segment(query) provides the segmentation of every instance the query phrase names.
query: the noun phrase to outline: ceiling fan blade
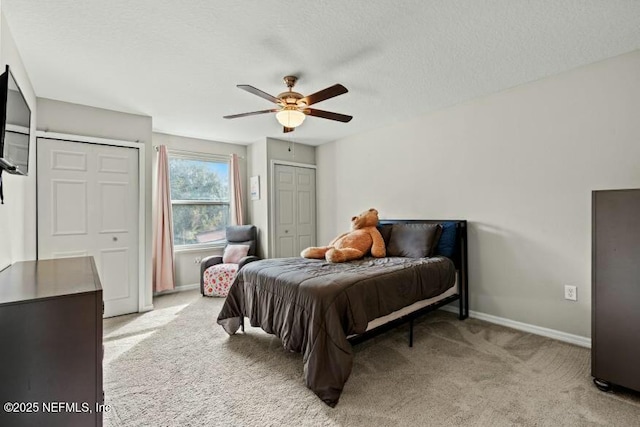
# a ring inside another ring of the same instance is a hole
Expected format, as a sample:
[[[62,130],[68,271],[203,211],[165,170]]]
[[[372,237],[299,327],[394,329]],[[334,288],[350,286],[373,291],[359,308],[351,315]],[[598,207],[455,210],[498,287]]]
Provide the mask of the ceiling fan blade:
[[[281,103],[281,100],[269,94],[254,87],[250,85],[237,85],[237,87],[248,92],[263,98],[277,104]]]
[[[340,84],[336,84],[332,86],[307,96],[303,98],[299,101],[300,103],[304,102],[308,106],[331,98],[348,92],[347,88]]]
[[[283,126],[283,133],[287,133],[292,132],[296,129],[294,128],[290,128],[285,126],[284,128]]]
[[[338,113],[330,112],[322,110],[314,109],[309,109],[304,109],[304,113],[309,115],[342,122],[347,123],[354,117]]]
[[[281,111],[278,109],[271,109],[267,110],[264,110],[251,112],[232,115],[223,116],[223,118],[227,119],[231,119],[249,116],[268,113]]]

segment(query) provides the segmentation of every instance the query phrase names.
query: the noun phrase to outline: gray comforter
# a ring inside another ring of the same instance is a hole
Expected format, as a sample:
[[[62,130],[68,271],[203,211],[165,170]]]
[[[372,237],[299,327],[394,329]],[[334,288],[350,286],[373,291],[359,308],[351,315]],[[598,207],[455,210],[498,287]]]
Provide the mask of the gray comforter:
[[[330,406],[335,406],[352,369],[353,352],[347,336],[365,332],[369,321],[388,314],[420,300],[437,296],[455,284],[455,267],[448,258],[435,257],[425,259],[397,258],[368,258],[358,261],[334,264],[325,261],[299,258],[269,259],[250,263],[240,271],[231,288],[217,321],[230,336],[238,330],[242,316],[248,317],[251,325],[279,337],[285,349],[303,353],[305,384]]]

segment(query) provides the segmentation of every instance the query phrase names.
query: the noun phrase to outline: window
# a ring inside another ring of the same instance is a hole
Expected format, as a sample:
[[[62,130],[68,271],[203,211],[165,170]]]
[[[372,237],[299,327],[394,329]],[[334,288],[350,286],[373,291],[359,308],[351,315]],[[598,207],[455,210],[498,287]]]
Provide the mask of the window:
[[[228,160],[212,157],[182,156],[169,152],[169,168],[174,237],[175,246],[202,245],[217,243],[222,243],[225,239],[225,227],[230,224],[230,164]]]

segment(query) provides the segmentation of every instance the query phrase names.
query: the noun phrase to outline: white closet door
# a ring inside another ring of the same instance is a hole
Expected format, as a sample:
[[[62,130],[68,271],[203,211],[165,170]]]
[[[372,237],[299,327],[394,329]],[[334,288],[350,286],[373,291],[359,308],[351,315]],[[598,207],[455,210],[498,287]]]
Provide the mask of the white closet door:
[[[139,267],[138,208],[138,149],[131,148],[38,138],[37,151],[38,173],[38,257],[42,259],[83,256],[94,256],[102,284],[106,318],[138,311],[138,271]]]
[[[315,183],[315,169],[309,168],[276,164],[274,170],[274,189],[275,193],[274,202],[274,257],[297,257],[304,248],[315,245],[316,239],[316,206]]]
[[[307,168],[295,167],[296,190],[296,199],[297,231],[296,235],[297,245],[295,256],[299,256],[300,252],[305,248],[316,245],[316,204],[315,181],[315,169]]]

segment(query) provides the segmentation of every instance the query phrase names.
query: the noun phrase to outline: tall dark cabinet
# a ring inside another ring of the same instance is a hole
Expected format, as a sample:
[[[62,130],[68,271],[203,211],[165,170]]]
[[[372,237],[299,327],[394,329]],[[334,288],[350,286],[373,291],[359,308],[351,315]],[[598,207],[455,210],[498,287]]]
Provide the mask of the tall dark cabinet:
[[[102,414],[96,406],[103,402],[102,348],[102,290],[93,257],[19,262],[0,272],[0,405],[0,426],[83,426],[102,426]]]
[[[601,390],[608,390],[614,384],[640,391],[640,189],[626,190],[594,191],[592,197],[592,339],[592,374],[595,383]]]

